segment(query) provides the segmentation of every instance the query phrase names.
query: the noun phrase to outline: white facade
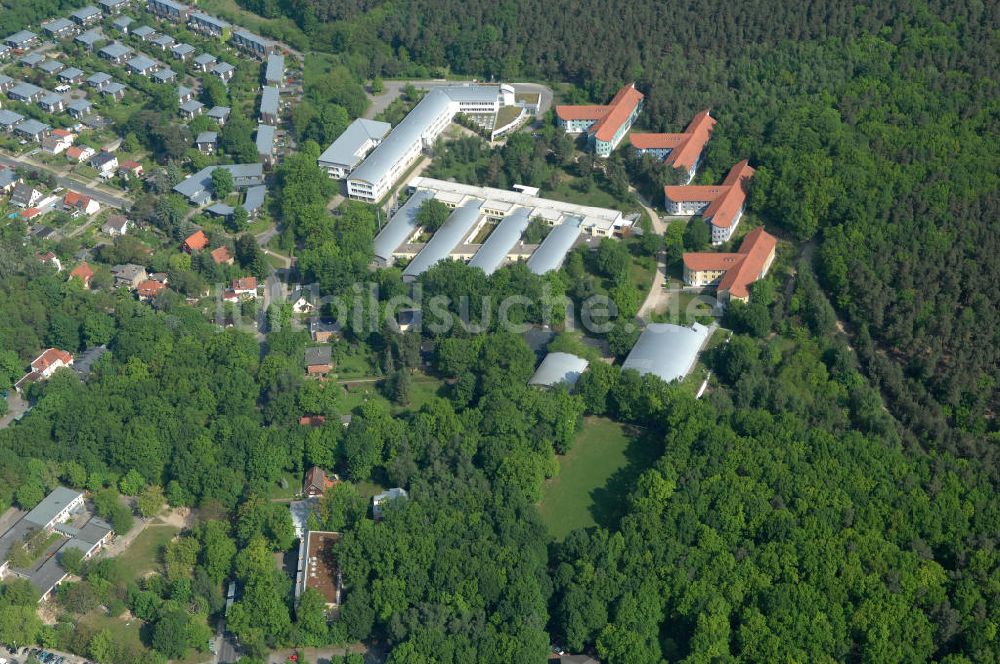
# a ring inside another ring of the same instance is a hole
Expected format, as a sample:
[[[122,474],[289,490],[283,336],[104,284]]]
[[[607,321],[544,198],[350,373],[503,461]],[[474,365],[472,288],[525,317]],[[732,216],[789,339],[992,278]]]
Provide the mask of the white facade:
[[[729,226],[721,227],[715,225],[709,220],[711,231],[712,244],[716,245],[721,244],[729,240],[732,236],[739,224],[746,206],[742,206],[734,217],[732,222]]]
[[[666,207],[668,215],[681,216],[692,216],[700,214],[708,207],[711,201],[673,201],[668,199],[666,202]]]
[[[459,85],[438,87],[431,90],[389,135],[347,179],[348,197],[374,203],[387,195],[394,184],[419,157],[423,150],[431,148],[438,137],[458,113],[470,115],[495,115],[502,106],[515,104],[514,91],[511,86]]]

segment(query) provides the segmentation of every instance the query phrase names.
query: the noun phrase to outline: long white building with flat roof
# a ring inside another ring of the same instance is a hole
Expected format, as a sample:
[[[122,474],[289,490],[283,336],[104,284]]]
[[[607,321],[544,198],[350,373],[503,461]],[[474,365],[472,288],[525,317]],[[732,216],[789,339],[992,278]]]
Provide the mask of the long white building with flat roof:
[[[508,85],[456,85],[434,87],[350,175],[346,181],[349,198],[375,203],[382,199],[425,149],[429,149],[455,116],[460,113],[472,116],[495,115],[501,107],[515,104],[514,88]]]

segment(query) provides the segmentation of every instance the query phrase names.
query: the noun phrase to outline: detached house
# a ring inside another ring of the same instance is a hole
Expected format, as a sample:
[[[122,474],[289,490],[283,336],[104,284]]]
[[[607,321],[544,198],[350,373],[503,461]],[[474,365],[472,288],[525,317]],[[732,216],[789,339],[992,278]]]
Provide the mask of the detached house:
[[[189,44],[185,43],[181,43],[174,46],[171,50],[171,55],[176,59],[183,61],[190,59],[194,55],[195,48]]]
[[[29,185],[22,182],[17,184],[14,188],[10,198],[10,203],[15,206],[21,208],[33,208],[44,197],[41,192]]]
[[[70,17],[73,21],[79,25],[84,26],[92,25],[100,21],[102,17],[101,11],[97,8],[93,6],[86,6],[72,13]]]
[[[111,75],[104,72],[97,72],[85,78],[85,82],[88,86],[99,90],[103,88],[113,80]]]
[[[199,71],[206,72],[210,71],[212,67],[217,64],[217,57],[207,53],[202,53],[195,57],[193,61]]]
[[[226,83],[231,80],[235,72],[235,66],[225,62],[220,62],[212,67],[210,71],[214,75],[219,78],[222,82]]]
[[[18,124],[14,129],[15,133],[29,140],[39,142],[50,132],[51,126],[34,119],[28,119]]]
[[[76,192],[68,191],[65,196],[63,202],[63,206],[66,211],[76,214],[83,214],[89,216],[97,213],[100,209],[99,203],[88,196]]]
[[[24,181],[13,169],[4,167],[0,169],[0,193],[7,194],[11,193],[16,186]]]
[[[196,139],[196,146],[198,150],[204,154],[214,154],[217,146],[218,138],[217,132],[201,132]]]
[[[154,299],[166,289],[166,285],[164,282],[152,279],[147,279],[138,284],[136,288],[138,297],[140,301],[149,301]]]
[[[237,296],[243,298],[256,299],[257,295],[257,279],[254,277],[244,277],[232,280],[231,289]]]
[[[24,116],[12,111],[5,109],[0,110],[0,128],[5,132],[11,132],[17,124],[24,120]]]
[[[213,262],[218,265],[234,265],[234,259],[229,250],[226,246],[220,246],[210,252]]]
[[[306,374],[310,376],[324,376],[332,370],[332,347],[328,345],[305,348],[304,359],[304,363]]]
[[[142,165],[134,160],[126,160],[119,165],[118,172],[119,176],[127,180],[133,178],[140,178],[143,176],[144,172]]]
[[[68,160],[75,163],[80,163],[86,161],[95,154],[95,150],[88,146],[71,146],[65,152]]]
[[[64,18],[57,18],[42,26],[42,31],[49,37],[59,39],[66,37],[72,34],[76,31],[77,27],[71,20]]]
[[[129,60],[126,64],[126,68],[133,74],[145,76],[149,76],[159,69],[159,64],[154,60],[144,55],[139,55]]]
[[[89,288],[91,278],[95,275],[93,270],[86,261],[84,261],[69,273],[69,279],[79,279],[85,288]]]
[[[63,129],[56,129],[48,136],[42,140],[41,146],[44,151],[51,154],[60,154],[71,147],[76,137],[73,133]]]
[[[327,477],[326,473],[317,466],[313,466],[306,472],[303,488],[303,494],[310,498],[322,496],[326,490],[338,484],[340,480],[335,474],[332,479]],[[325,419],[320,416],[303,418],[299,422],[309,419],[308,425],[313,425],[313,421],[318,417],[325,422]]]
[[[69,67],[60,72],[57,77],[60,82],[66,84],[78,84],[82,82],[84,77],[84,72],[78,68],[74,67]]]
[[[198,230],[183,241],[182,247],[183,251],[189,253],[202,250],[208,246],[209,242],[208,238],[202,230]]]
[[[91,114],[92,108],[90,102],[85,99],[76,99],[66,105],[66,110],[69,115],[75,119],[80,120]]]
[[[103,59],[117,65],[121,65],[130,57],[133,52],[131,48],[119,42],[114,42],[105,46],[98,51],[98,56]],[[109,75],[108,80],[111,80]]]
[[[74,42],[79,44],[88,50],[92,51],[96,47],[98,43],[103,42],[105,38],[99,29],[92,29],[80,34],[75,37]]]
[[[126,287],[130,289],[135,289],[139,284],[148,278],[145,268],[143,266],[134,264],[115,265],[111,271],[114,278],[114,283],[115,287]]]
[[[102,232],[111,237],[123,236],[126,235],[132,223],[125,217],[121,215],[112,215],[101,227]]]
[[[90,160],[89,165],[97,170],[100,177],[104,179],[108,179],[114,175],[119,166],[118,158],[115,154],[108,152],[101,151],[94,155]]]
[[[52,252],[47,252],[45,253],[40,253],[36,254],[36,257],[41,263],[50,265],[56,268],[57,272],[62,272],[62,264],[58,257]]]
[[[206,116],[216,121],[220,127],[224,126],[231,112],[231,108],[224,106],[213,106],[206,114]]]
[[[203,112],[204,104],[196,100],[192,99],[179,105],[179,112],[184,118],[192,119]]]
[[[127,86],[118,82],[110,82],[101,90],[101,94],[107,97],[110,97],[118,102],[123,99],[127,90]]]
[[[7,37],[3,42],[11,48],[24,50],[29,48],[39,41],[37,34],[26,30],[22,30]]]
[[[27,82],[22,81],[16,84],[7,91],[7,94],[10,99],[27,103],[31,103],[37,101],[45,92],[42,88]]]
[[[15,384],[15,389],[20,393],[28,384],[49,379],[58,369],[69,367],[73,364],[73,358],[70,353],[56,348],[48,348],[32,361],[31,370]]]
[[[55,93],[47,93],[40,98],[38,102],[39,107],[49,113],[56,113],[62,111],[64,108],[64,103],[62,95]]]

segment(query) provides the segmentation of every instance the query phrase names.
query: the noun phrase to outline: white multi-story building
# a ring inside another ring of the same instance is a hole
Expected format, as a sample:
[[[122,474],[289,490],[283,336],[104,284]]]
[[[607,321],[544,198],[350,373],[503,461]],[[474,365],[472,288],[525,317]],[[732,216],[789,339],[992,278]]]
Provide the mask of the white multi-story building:
[[[430,149],[437,138],[458,113],[472,116],[495,115],[502,107],[515,104],[514,89],[508,85],[456,85],[433,88],[351,174],[346,181],[349,198],[375,202],[387,195],[393,186],[425,149]]]
[[[318,165],[333,179],[345,179],[360,162],[375,148],[380,144],[392,126],[388,123],[360,118],[353,121],[348,127],[318,158]]]

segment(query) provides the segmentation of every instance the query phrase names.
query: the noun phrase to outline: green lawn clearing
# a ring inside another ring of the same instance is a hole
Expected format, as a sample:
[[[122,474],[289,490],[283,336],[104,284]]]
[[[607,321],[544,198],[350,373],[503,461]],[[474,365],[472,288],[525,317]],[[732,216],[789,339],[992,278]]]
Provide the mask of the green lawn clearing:
[[[169,525],[152,523],[143,532],[138,535],[125,552],[117,558],[123,569],[127,571],[131,578],[140,578],[150,572],[156,570],[160,565],[162,548],[179,532],[178,528]]]
[[[570,453],[559,458],[560,474],[546,483],[539,509],[550,534],[557,540],[562,540],[572,530],[599,525],[607,527],[613,526],[624,511],[627,492],[637,476],[660,454],[661,450],[638,431],[605,418],[587,417]]]

